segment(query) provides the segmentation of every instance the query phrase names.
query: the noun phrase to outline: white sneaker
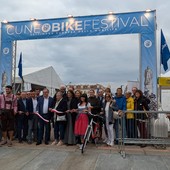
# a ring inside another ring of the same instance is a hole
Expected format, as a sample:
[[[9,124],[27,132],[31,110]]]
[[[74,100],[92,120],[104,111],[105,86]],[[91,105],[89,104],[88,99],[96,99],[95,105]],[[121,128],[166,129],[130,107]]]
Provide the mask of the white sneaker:
[[[105,143],[109,142],[108,141],[108,139],[106,138],[102,141]]]
[[[55,141],[52,142],[51,145],[56,145],[57,143],[56,139]]]
[[[60,140],[57,144],[57,146],[61,146],[65,144]]]
[[[110,146],[110,142],[111,143],[109,140],[105,143]]]
[[[111,143],[108,145],[112,147],[114,144],[113,142],[109,142]]]
[[[83,144],[81,144],[79,148],[81,150],[83,146]]]

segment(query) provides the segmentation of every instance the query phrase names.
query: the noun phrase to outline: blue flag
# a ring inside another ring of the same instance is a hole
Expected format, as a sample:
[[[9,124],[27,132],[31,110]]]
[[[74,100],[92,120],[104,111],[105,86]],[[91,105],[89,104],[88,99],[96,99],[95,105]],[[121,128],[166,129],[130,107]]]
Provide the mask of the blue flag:
[[[162,64],[165,71],[168,70],[168,63],[167,63],[170,57],[170,54],[169,49],[167,44],[163,33],[161,29],[161,64]]]
[[[23,80],[22,71],[22,51],[20,54],[20,57],[18,65],[18,70],[19,68],[18,72],[18,76]]]

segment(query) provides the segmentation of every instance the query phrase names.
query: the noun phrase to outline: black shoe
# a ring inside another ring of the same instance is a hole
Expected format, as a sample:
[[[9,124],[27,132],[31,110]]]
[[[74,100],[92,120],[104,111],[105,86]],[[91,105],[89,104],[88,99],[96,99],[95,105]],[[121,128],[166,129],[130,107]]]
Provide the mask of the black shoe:
[[[46,140],[45,145],[49,145],[49,141],[48,143]]]
[[[23,138],[22,141],[26,142],[28,140],[25,138]]]
[[[23,143],[23,142],[20,138],[19,143]]]
[[[43,143],[41,142],[40,141],[35,144],[38,145],[39,145]]]
[[[31,144],[32,144],[32,141],[30,140],[26,143]]]
[[[119,141],[118,143],[118,140],[115,140],[114,143],[116,145],[118,145]]]
[[[146,144],[139,145],[141,146],[139,147],[143,148],[147,146]]]

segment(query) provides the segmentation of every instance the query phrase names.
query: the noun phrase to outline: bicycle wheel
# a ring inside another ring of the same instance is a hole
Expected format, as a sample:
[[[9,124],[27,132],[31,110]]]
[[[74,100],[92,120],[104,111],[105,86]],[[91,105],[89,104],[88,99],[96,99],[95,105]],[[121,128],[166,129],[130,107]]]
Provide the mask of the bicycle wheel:
[[[88,126],[86,133],[84,137],[84,140],[81,150],[82,155],[84,152],[84,150],[86,146],[87,142],[89,139],[91,132],[91,128],[92,127]]]
[[[101,134],[100,129],[100,125],[98,123],[95,125],[93,137],[96,147],[99,142]]]

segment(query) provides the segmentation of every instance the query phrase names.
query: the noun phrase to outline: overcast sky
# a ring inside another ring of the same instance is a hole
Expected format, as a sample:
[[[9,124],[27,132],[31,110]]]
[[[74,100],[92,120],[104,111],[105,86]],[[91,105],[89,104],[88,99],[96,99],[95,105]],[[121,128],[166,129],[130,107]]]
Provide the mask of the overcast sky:
[[[65,84],[72,83],[84,83],[113,82],[115,88],[125,84],[129,80],[139,80],[139,42],[138,35],[114,35],[110,36],[88,37],[38,40],[24,41],[17,41],[17,63],[19,58],[19,53],[23,52],[23,67],[36,67],[53,66],[56,71]],[[170,17],[169,13],[170,7],[170,0],[93,0],[32,0],[1,0],[0,20],[16,21],[27,20],[31,18],[42,19],[65,17],[69,14],[76,16],[94,15],[101,14],[106,14],[110,11],[114,11],[116,13],[136,11],[142,11],[148,9],[157,9],[157,16],[158,32],[162,28],[167,41],[170,47]],[[158,35],[158,42],[160,38]]]

